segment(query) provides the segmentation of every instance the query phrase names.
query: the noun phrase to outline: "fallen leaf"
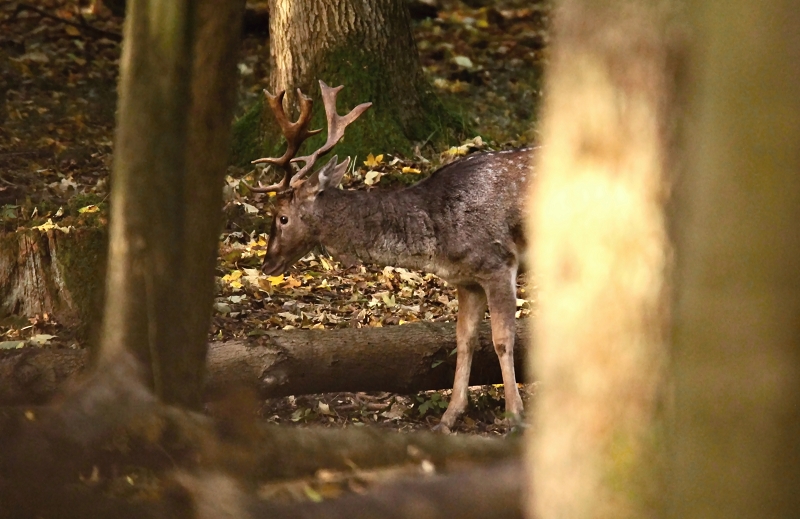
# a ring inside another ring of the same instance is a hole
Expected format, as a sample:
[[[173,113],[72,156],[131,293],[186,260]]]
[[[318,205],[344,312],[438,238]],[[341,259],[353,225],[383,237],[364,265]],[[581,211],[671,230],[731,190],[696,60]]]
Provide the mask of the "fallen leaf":
[[[223,303],[218,302],[214,304],[214,310],[219,313],[225,315],[231,313],[232,308],[228,305],[224,303]]]
[[[43,52],[34,51],[24,54],[16,59],[19,61],[28,61],[38,63],[49,63],[50,61],[49,57]]]
[[[57,230],[68,234],[73,228],[72,226],[68,226],[64,227],[53,223],[52,219],[49,218],[45,223],[38,226],[32,227],[34,229],[46,232],[52,230]]]
[[[46,334],[37,334],[30,338],[30,342],[34,343],[41,346],[46,344],[50,340],[57,336]]]
[[[283,283],[284,281],[284,277],[282,273],[281,275],[273,276],[269,276],[267,279],[270,283],[273,286],[277,286]]]
[[[451,60],[460,67],[470,69],[474,67],[473,63],[469,57],[463,56],[456,56]]]
[[[285,283],[286,287],[291,288],[296,288],[302,285],[302,281],[299,280],[290,276],[285,279]]]
[[[380,165],[383,161],[383,154],[379,154],[377,157],[370,153],[364,163],[368,167],[376,167]]]
[[[371,170],[365,174],[364,183],[369,186],[371,186],[379,182],[384,173],[373,170]]]

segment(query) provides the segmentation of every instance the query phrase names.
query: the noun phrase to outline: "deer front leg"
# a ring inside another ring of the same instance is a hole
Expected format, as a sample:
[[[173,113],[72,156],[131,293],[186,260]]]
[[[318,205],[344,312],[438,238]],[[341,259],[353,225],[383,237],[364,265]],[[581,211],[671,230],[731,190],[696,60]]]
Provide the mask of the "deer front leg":
[[[477,333],[479,324],[483,318],[486,306],[486,295],[483,289],[479,285],[457,286],[458,309],[456,335],[457,349],[456,370],[454,380],[454,385],[451,400],[440,422],[433,430],[440,432],[449,433],[455,422],[463,413],[467,406],[469,381],[473,353],[477,344],[478,337]]]
[[[506,411],[512,422],[520,420],[523,410],[523,406],[516,380],[513,354],[515,338],[516,286],[516,273],[512,271],[509,275],[490,284],[483,285],[488,295],[493,344],[501,366],[506,406]]]

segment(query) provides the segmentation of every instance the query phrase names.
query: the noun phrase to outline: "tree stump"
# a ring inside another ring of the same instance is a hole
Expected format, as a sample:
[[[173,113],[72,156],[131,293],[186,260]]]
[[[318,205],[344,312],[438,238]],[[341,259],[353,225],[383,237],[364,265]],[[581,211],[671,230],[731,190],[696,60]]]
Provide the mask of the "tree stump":
[[[31,228],[0,235],[0,317],[15,315],[30,317],[47,314],[63,324],[77,326],[83,332],[98,316],[102,295],[106,253],[106,231],[104,226],[79,228],[55,226],[47,229]]]

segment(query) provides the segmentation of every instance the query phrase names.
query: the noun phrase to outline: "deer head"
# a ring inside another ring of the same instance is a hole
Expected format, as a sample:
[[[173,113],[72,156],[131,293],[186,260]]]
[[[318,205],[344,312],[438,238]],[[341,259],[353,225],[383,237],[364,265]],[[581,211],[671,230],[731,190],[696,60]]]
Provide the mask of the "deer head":
[[[285,175],[277,184],[254,187],[244,184],[254,192],[276,192],[272,224],[266,253],[261,270],[268,275],[275,275],[284,271],[297,260],[306,254],[317,244],[314,223],[320,218],[314,201],[327,189],[335,189],[339,184],[350,163],[349,157],[340,164],[335,156],[319,170],[309,175],[317,159],[331,150],[344,135],[345,128],[370,107],[371,103],[360,104],[344,117],[336,113],[336,97],[342,86],[332,88],[319,80],[327,119],[328,133],[325,144],[308,156],[294,157],[302,144],[307,138],[322,130],[308,130],[312,109],[312,101],[298,89],[300,115],[297,121],[292,122],[287,118],[283,106],[284,90],[274,96],[264,89],[266,98],[287,141],[287,149],[280,158],[260,158],[252,163],[268,163],[280,167]],[[303,162],[303,167],[295,172],[292,163]]]

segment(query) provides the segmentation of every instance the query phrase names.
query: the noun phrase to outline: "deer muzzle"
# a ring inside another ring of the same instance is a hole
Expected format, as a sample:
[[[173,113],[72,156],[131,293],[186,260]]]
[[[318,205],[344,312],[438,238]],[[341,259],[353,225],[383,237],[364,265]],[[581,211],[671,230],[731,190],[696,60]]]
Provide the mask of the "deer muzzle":
[[[268,276],[274,276],[283,273],[289,266],[287,262],[278,257],[271,257],[268,255],[264,257],[264,261],[261,267],[261,271]]]

